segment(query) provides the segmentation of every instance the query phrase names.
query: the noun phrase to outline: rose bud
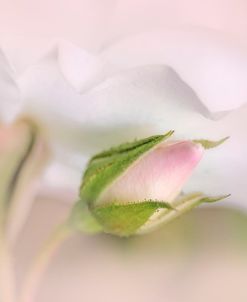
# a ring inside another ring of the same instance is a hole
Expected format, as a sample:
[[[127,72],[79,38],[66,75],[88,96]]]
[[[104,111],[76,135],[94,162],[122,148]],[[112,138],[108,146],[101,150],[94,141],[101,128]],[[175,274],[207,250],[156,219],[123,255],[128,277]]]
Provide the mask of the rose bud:
[[[224,141],[212,142],[204,140],[192,141],[165,141],[172,135],[173,130],[164,135],[154,136],[131,143],[124,144],[96,155],[91,159],[85,172],[80,192],[80,200],[73,211],[72,220],[78,229],[100,231],[121,236],[126,236],[148,232],[160,225],[173,219],[188,210],[204,202],[216,201],[226,196],[210,198],[200,193],[181,196],[181,189],[190,176],[202,157],[205,149],[217,146]]]
[[[7,230],[7,236],[9,240],[13,241],[24,221],[31,204],[37,183],[37,177],[41,171],[47,158],[47,147],[43,139],[38,134],[38,130],[32,122],[26,119],[22,119],[11,125],[4,125],[0,126],[0,196],[1,218],[1,223]]]

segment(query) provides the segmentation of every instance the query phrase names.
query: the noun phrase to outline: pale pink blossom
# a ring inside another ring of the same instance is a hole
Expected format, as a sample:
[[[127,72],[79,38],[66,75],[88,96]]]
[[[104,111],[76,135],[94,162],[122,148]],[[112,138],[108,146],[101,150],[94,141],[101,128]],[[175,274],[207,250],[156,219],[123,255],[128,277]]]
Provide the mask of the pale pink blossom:
[[[184,184],[191,174],[203,155],[203,148],[201,145],[188,141],[182,141],[180,142],[165,142],[160,144],[155,148],[143,156],[126,171],[125,173],[106,189],[97,202],[97,205],[114,202],[119,203],[141,202],[145,200],[162,201],[170,203],[179,195]]]

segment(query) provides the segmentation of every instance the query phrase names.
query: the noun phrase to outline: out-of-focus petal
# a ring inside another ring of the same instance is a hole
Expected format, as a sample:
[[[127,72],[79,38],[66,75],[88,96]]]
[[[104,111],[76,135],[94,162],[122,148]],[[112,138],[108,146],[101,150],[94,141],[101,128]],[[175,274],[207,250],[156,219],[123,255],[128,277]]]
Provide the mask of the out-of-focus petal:
[[[95,83],[100,82],[104,78],[98,78],[104,74],[103,69],[104,65],[99,56],[93,54],[69,42],[64,41],[59,43],[58,54],[58,62],[61,70],[66,79],[79,91],[83,88],[91,88]]]
[[[247,45],[232,37],[216,32],[208,30],[191,28],[186,30],[182,29],[172,30],[161,32],[151,32],[129,37],[114,44],[103,52],[103,58],[115,65],[116,71],[135,67],[143,65],[167,65],[173,68],[179,75],[195,92],[203,103],[212,113],[226,111],[234,109],[247,102],[247,90],[246,86],[247,68]]]
[[[203,103],[211,113],[211,117],[216,118],[222,116],[222,113],[236,108],[247,102],[247,92],[245,80],[247,76],[247,45],[234,37],[224,34],[224,33],[201,28],[192,28],[182,29],[178,29],[146,33],[134,36],[131,36],[114,43],[107,48],[98,56],[94,56],[72,44],[66,43],[60,47],[59,54],[59,61],[61,70],[66,79],[78,90],[85,93],[87,89],[97,85],[104,80],[125,70],[147,65],[167,65],[174,69],[179,75],[195,92]],[[200,113],[205,115],[205,111]]]
[[[38,182],[37,180],[47,158],[47,147],[43,139],[38,136],[37,130],[33,124],[25,120],[23,120],[9,126],[2,126],[0,130],[0,152],[1,158],[0,162],[1,170],[0,176],[1,180],[0,187],[0,200],[1,212],[4,216],[4,222],[7,227],[7,238],[13,243],[15,238],[18,234],[27,216],[37,189]]]
[[[13,118],[17,113],[20,107],[20,93],[15,80],[14,77],[14,73],[12,68],[10,64],[3,51],[0,48],[0,120],[5,121],[9,121],[13,119]]]
[[[13,127],[1,125],[0,132],[0,181],[1,179],[0,188],[0,199],[1,213],[7,211],[10,205],[11,201],[11,196],[13,189],[13,184],[15,177],[16,172],[26,153],[31,140],[31,136],[28,127],[25,125],[19,125],[19,127],[13,126]]]
[[[33,64],[34,64],[41,59],[49,52],[57,46],[59,40],[56,38],[41,37],[39,36],[32,37],[24,35],[5,35],[1,37],[1,44],[3,51],[7,57],[13,68],[17,79],[18,79],[20,75],[24,72]]]
[[[94,88],[83,94],[78,93],[68,82],[61,73],[57,58],[57,52],[54,51],[31,67],[20,77],[19,82],[25,102],[24,111],[41,123],[47,134],[51,138],[51,142],[58,142],[64,144],[65,149],[77,149],[85,154],[89,154],[108,146],[113,142],[117,143],[133,137],[152,134],[162,123],[163,131],[167,131],[171,128],[175,129],[181,114],[185,114],[188,121],[198,110],[206,110],[198,101],[191,90],[168,68],[162,67],[149,67],[123,72],[102,82]],[[175,118],[171,113],[176,112]]]
[[[110,145],[158,133],[163,133],[171,129],[176,129],[176,138],[181,139],[196,138],[194,139],[207,138],[214,140],[230,135],[231,137],[224,145],[208,152],[203,162],[198,168],[195,176],[188,184],[188,191],[201,191],[214,195],[232,193],[232,197],[223,202],[245,207],[246,190],[243,181],[247,178],[245,166],[243,160],[247,151],[247,140],[245,128],[247,113],[245,106],[231,113],[219,121],[215,121],[204,118],[199,112],[204,112],[205,116],[209,112],[200,102],[198,98],[188,86],[170,69],[166,67],[152,66],[140,67],[122,72],[115,76],[109,78],[94,88],[80,95],[68,82],[61,73],[55,54],[51,54],[30,68],[21,78],[20,83],[24,96],[27,101],[25,110],[42,124],[55,145],[60,157],[60,162],[78,171],[78,176],[84,168],[87,158],[94,153],[108,147]],[[71,182],[74,191],[78,190],[78,182]],[[235,180],[239,179],[240,186],[235,185]]]

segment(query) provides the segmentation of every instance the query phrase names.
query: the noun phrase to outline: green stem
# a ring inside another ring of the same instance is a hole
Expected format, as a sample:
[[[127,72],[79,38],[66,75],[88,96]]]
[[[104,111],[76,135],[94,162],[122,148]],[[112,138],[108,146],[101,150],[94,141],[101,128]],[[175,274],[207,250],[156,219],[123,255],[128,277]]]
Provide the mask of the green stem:
[[[71,235],[72,231],[67,225],[62,225],[58,227],[45,244],[43,248],[36,258],[28,273],[24,281],[23,287],[21,291],[20,302],[34,302],[37,291],[42,278],[46,270],[54,255],[65,240]]]
[[[3,231],[1,231],[0,244],[0,301],[7,302],[14,302],[16,301],[15,290],[15,276],[14,272],[13,261],[5,235]]]

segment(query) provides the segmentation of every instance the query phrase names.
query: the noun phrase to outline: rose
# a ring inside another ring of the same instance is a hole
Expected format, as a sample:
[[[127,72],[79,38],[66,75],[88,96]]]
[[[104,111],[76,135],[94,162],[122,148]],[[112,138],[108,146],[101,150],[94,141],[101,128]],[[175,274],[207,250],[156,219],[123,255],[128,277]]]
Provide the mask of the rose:
[[[148,138],[124,144],[100,153],[92,157],[85,172],[80,191],[80,201],[76,204],[69,221],[69,226],[83,231],[103,231],[121,236],[145,233],[150,231],[204,202],[217,201],[227,196],[207,197],[201,193],[190,194],[180,197],[182,187],[202,157],[204,148],[212,148],[222,143],[226,139],[216,142],[204,141],[165,141],[174,133],[171,131],[164,135],[152,136]]]
[[[18,116],[17,112],[31,115],[43,128],[48,128],[47,134],[58,151],[51,167],[47,173],[46,184],[62,187],[70,186],[76,191],[79,184],[77,180],[89,154],[113,142],[117,142],[174,128],[179,139],[204,136],[216,138],[227,135],[232,137],[224,151],[213,152],[206,156],[185,190],[201,189],[211,193],[231,192],[233,205],[245,206],[245,182],[247,169],[244,160],[246,152],[246,107],[241,108],[217,122],[204,118],[219,116],[214,111],[223,111],[239,107],[245,100],[246,58],[244,48],[237,40],[245,40],[246,4],[242,1],[228,1],[227,6],[224,1],[187,2],[143,1],[120,2],[106,13],[109,6],[91,1],[79,8],[78,3],[64,2],[60,5],[55,1],[47,3],[47,1],[33,4],[25,2],[18,4],[7,3],[1,10],[1,24],[5,35],[1,35],[1,44],[3,48],[1,71],[1,96],[0,109],[1,119]],[[150,34],[128,39],[127,35],[149,31],[157,27],[165,31],[160,44]],[[54,36],[60,36],[79,45],[79,48],[65,43],[47,52],[48,44],[53,44]],[[140,67],[136,64],[169,64],[173,70],[164,67]],[[126,37],[125,41],[110,46],[110,42],[122,36]],[[120,62],[125,58],[124,64],[131,68],[135,65],[135,70],[121,71],[126,67]],[[145,42],[155,41],[155,53]],[[108,27],[110,34],[102,37]],[[85,93],[85,89],[92,88],[96,82],[96,87]],[[29,5],[34,5],[31,17]],[[27,38],[26,32],[36,37]],[[184,24],[193,25],[185,30]],[[141,55],[146,47],[145,58]],[[133,48],[125,47],[131,42]],[[96,55],[92,55],[91,50],[96,50]],[[84,95],[79,95],[76,91],[82,91]],[[202,27],[206,28],[201,35]],[[157,48],[162,50],[157,54]],[[42,60],[37,60],[42,54]],[[168,51],[168,56],[163,54]],[[104,51],[99,52],[105,46]]]
[[[182,84],[171,71],[160,68],[149,68],[141,69],[141,76],[139,76],[140,71],[132,71],[108,80],[90,92],[80,95],[66,84],[55,68],[55,74],[47,72],[46,66],[51,65],[42,63],[39,68],[33,67],[26,72],[26,80],[21,80],[26,95],[25,99],[30,100],[28,113],[41,122],[43,127],[48,127],[48,135],[52,136],[51,140],[53,144],[62,143],[63,149],[58,149],[57,163],[53,164],[47,173],[46,183],[53,184],[57,186],[70,186],[73,179],[75,180],[73,187],[76,193],[79,184],[78,180],[89,154],[109,145],[113,141],[119,142],[139,136],[165,130],[169,127],[176,129],[180,138],[194,137],[209,136],[216,139],[222,136],[231,135],[231,139],[228,143],[228,147],[224,151],[224,156],[219,152],[212,152],[204,161],[198,170],[197,174],[187,188],[192,191],[200,190],[218,195],[222,192],[232,192],[234,203],[244,206],[244,191],[242,186],[238,187],[234,185],[235,175],[241,175],[240,180],[244,178],[245,169],[240,158],[244,158],[245,148],[244,140],[245,136],[242,125],[245,119],[245,109],[239,110],[217,122],[203,118],[195,109],[197,100],[191,91]],[[38,83],[44,82],[48,74],[51,76],[43,87],[37,87]],[[59,91],[53,83],[57,76],[56,82],[61,84]],[[59,104],[61,100],[61,96],[70,101]],[[44,107],[44,100],[50,101],[50,106]],[[82,110],[77,109],[81,101],[84,104]],[[137,83],[134,89],[130,89],[133,82]],[[169,84],[172,79],[176,90]],[[227,172],[230,164],[232,173]],[[98,134],[103,138],[99,141]],[[207,167],[214,167],[213,171]],[[32,86],[29,85],[32,77]],[[210,177],[212,182],[207,181]]]

